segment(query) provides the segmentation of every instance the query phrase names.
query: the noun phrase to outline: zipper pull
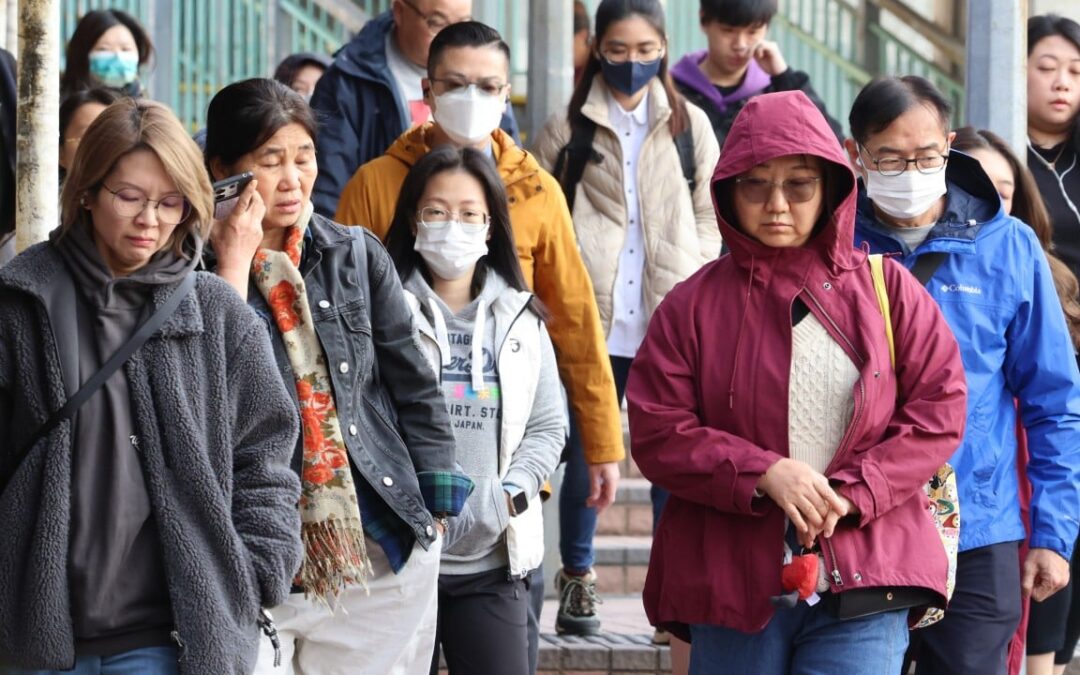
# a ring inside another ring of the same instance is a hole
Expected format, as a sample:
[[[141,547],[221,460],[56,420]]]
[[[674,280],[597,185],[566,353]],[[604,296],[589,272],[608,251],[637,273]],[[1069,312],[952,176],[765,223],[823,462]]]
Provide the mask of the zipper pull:
[[[179,632],[175,630],[170,632],[170,638],[178,645],[178,654],[177,663],[182,663],[186,655],[186,645],[180,636]]]
[[[831,573],[834,583],[838,586],[843,586],[843,583],[841,575],[838,569],[834,568]]]
[[[279,636],[275,625],[268,611],[264,608],[260,608],[260,615],[257,621],[258,626],[270,641],[274,650],[274,657],[273,666],[276,668],[281,666],[281,653]]]

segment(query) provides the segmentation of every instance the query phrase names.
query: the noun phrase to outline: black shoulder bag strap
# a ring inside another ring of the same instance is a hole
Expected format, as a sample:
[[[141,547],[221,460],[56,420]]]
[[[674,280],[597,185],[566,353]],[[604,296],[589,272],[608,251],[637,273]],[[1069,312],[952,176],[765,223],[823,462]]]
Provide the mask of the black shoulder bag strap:
[[[949,255],[945,252],[938,251],[921,254],[911,270],[911,274],[916,277],[921,284],[925,285]],[[809,309],[801,299],[796,297],[792,306],[792,326],[796,325],[809,314]]]
[[[682,172],[690,190],[692,196],[697,186],[696,173],[696,166],[694,156],[694,142],[692,130],[688,124],[686,129],[675,137],[674,141],[679,156]]]
[[[563,190],[569,210],[572,214],[576,195],[576,188],[582,177],[587,163],[591,159],[598,163],[603,160],[603,156],[596,152],[593,147],[593,141],[596,129],[595,123],[583,116],[579,123],[572,125],[572,131],[570,140],[561,150],[556,161],[553,173]]]
[[[68,399],[62,407],[51,415],[47,420],[32,436],[14,461],[8,480],[35,444],[47,435],[61,422],[72,417],[77,410],[161,327],[195,286],[197,274],[193,271],[186,275],[177,288],[166,300],[109,359],[106,363],[79,388],[77,392]]]
[[[948,253],[937,251],[921,254],[913,267],[912,266],[911,272],[918,280],[921,284],[925,285],[948,256]]]

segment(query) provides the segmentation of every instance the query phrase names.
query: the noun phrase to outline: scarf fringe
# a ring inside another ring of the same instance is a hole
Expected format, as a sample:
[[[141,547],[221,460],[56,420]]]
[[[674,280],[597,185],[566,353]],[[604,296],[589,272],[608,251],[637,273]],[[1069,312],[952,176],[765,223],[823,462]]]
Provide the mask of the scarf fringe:
[[[360,523],[336,519],[325,521],[301,524],[301,537],[305,551],[303,562],[298,576],[306,597],[312,597],[334,612],[338,606],[337,599],[346,586],[359,584],[366,593],[370,593],[367,582],[373,574],[372,566],[367,554],[364,535]]]

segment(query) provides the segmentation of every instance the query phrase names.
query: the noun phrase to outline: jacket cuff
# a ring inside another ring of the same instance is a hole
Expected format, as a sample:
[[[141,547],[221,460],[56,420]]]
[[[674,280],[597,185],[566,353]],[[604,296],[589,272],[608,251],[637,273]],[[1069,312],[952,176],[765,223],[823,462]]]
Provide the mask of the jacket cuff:
[[[838,492],[849,499],[859,511],[858,524],[860,528],[865,526],[871,522],[876,516],[876,506],[872,492],[865,483],[852,483],[848,484],[843,484],[836,488]]]
[[[474,489],[474,482],[464,474],[445,471],[426,471],[417,473],[419,485],[425,504],[430,512],[434,514],[445,514],[449,516],[457,516],[461,511],[468,497]]]
[[[525,492],[527,496],[531,499],[539,493],[541,487],[526,471],[511,469],[501,481],[504,486],[509,485],[517,486]]]
[[[621,441],[613,445],[608,444],[598,447],[583,443],[583,454],[588,464],[599,464],[615,462],[620,462],[625,459],[626,453]]]
[[[1059,537],[1036,532],[1033,532],[1029,541],[1029,550],[1035,548],[1041,548],[1050,550],[1056,552],[1067,560],[1071,560],[1073,552],[1073,547],[1071,542],[1067,543]]]

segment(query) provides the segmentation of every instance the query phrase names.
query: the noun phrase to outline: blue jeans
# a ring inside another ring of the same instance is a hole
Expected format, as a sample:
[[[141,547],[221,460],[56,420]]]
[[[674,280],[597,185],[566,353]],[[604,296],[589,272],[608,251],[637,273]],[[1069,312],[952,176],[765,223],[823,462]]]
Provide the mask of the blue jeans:
[[[764,630],[752,635],[714,625],[692,625],[690,675],[711,675],[717,673],[736,675],[896,675],[900,673],[909,639],[906,610],[897,610],[849,620],[838,620],[821,602],[812,607],[801,601],[794,609],[779,609]]]
[[[149,647],[133,650],[108,657],[86,656],[77,658],[74,670],[60,671],[19,670],[15,669],[0,670],[3,675],[178,675],[177,652],[174,647]]]
[[[570,421],[570,435],[567,446],[567,462],[559,497],[560,539],[560,551],[563,568],[569,571],[583,574],[591,568],[595,559],[593,543],[597,524],[597,509],[584,505],[590,493],[590,479],[576,420],[571,412]],[[632,359],[621,357],[610,357],[615,380],[617,397],[621,405]]]

